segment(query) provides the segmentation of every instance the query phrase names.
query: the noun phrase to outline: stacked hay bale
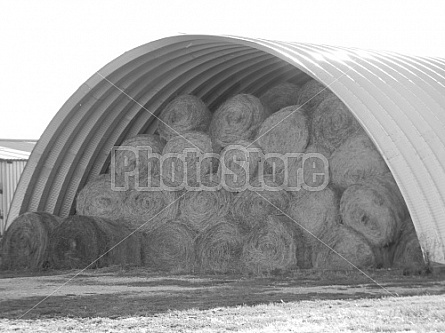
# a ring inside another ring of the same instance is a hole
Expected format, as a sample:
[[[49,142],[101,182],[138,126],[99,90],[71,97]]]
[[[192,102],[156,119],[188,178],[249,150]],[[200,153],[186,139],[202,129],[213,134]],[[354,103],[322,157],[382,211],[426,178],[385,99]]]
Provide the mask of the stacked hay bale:
[[[63,220],[61,224],[56,227],[51,234],[50,239],[50,249],[49,259],[51,267],[59,269],[69,269],[76,268],[80,269],[89,268],[98,268],[113,265],[142,265],[140,234],[134,232],[122,222],[118,220],[113,220],[97,217],[74,215]]]
[[[210,158],[205,158],[205,154],[213,154],[212,142],[210,138],[207,134],[200,132],[186,132],[179,136],[175,136],[168,141],[165,146],[162,153],[165,158],[162,162],[162,177],[166,186],[173,188],[180,188],[183,186],[192,186],[202,177],[212,171],[213,167],[213,160]]]
[[[214,150],[217,154],[225,147],[239,140],[249,140],[254,138],[261,123],[266,119],[270,111],[266,109],[258,98],[249,94],[240,94],[231,98],[222,104],[214,113],[211,121],[209,131],[214,146]]]
[[[145,264],[158,270],[179,273],[191,273],[194,269],[195,256],[194,241],[196,234],[193,230],[189,229],[183,221],[179,220],[171,220],[155,229],[145,235],[145,241],[143,245],[143,249],[146,260]]]
[[[217,219],[214,224],[204,230],[196,239],[196,253],[197,259],[196,264],[197,272],[224,273],[234,273],[242,271],[242,265],[241,256],[243,248],[244,239],[241,230],[235,222],[227,217]]]
[[[2,239],[0,248],[2,261],[0,268],[4,270],[41,270],[49,267],[48,262],[48,258],[50,253],[49,244],[50,233],[61,224],[62,219],[49,213],[41,212],[29,212],[20,215],[13,221]]]
[[[292,220],[285,216],[281,215],[267,215],[258,228],[253,229],[247,234],[242,251],[242,261],[248,273],[259,275],[266,273],[280,273],[292,270],[297,269],[299,264],[304,267],[307,265],[302,256],[303,251],[306,247],[304,238],[301,231]]]
[[[160,169],[160,161],[159,156],[162,152],[163,148],[165,144],[158,135],[140,134],[126,140],[115,150],[113,155],[114,159],[111,163],[111,174],[115,173],[115,179],[116,187],[123,187],[124,190],[145,187],[149,187],[151,179],[159,179]]]
[[[76,203],[77,215],[63,221],[50,238],[51,259],[55,267],[82,267],[94,262],[96,267],[123,262],[146,265],[156,270],[175,272],[268,274],[304,268],[339,269],[386,267],[402,265],[413,258],[409,253],[410,245],[419,248],[409,223],[409,216],[404,200],[383,158],[350,111],[328,88],[313,79],[300,87],[288,82],[274,86],[258,98],[250,94],[238,94],[223,102],[212,114],[199,98],[189,95],[178,96],[161,112],[156,135],[140,134],[123,142],[123,147],[115,152],[115,165],[110,168],[112,173],[92,178],[78,194]],[[116,253],[114,246],[126,237],[134,247],[122,243],[122,252]]]
[[[197,97],[192,95],[180,95],[171,101],[161,113],[159,118],[158,129],[161,138],[167,141],[176,136],[179,136],[191,131],[206,132],[208,129],[212,115],[203,101]]]
[[[309,132],[307,120],[304,107],[297,105],[292,105],[284,108],[268,117],[260,126],[255,142],[261,147],[264,153],[269,155],[276,154],[280,156],[287,154],[296,154],[304,152],[309,141]],[[281,158],[277,159],[272,156],[265,161],[269,167],[278,171],[283,170],[285,166]]]
[[[179,204],[179,218],[191,229],[197,232],[202,232],[206,229],[218,223],[220,219],[224,219],[228,215],[230,207],[232,206],[233,197],[232,193],[225,190],[221,185],[218,178],[212,179],[210,175],[206,175],[201,180],[201,185],[206,187],[188,191],[178,200]]]
[[[259,97],[262,104],[268,109],[269,113],[274,113],[288,106],[297,105],[298,103],[300,88],[299,86],[290,82],[284,82],[276,85],[270,88]]]
[[[262,170],[258,170],[262,165],[261,161],[262,159],[263,153],[260,147],[253,140],[238,140],[227,146],[221,151],[220,157],[220,161],[217,172],[222,186],[228,191],[233,192],[239,192],[245,190],[250,185],[251,181],[257,177],[258,173],[262,174]]]

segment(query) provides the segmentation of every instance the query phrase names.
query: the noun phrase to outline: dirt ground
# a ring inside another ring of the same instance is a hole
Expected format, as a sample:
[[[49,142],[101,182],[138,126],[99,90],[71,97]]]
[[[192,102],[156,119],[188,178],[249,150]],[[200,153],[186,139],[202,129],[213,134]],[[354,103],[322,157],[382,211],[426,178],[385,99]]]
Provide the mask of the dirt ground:
[[[376,298],[391,296],[437,295],[445,294],[445,274],[420,275],[404,276],[401,271],[382,270],[362,273],[346,271],[302,271],[282,276],[271,276],[259,278],[219,275],[199,276],[175,274],[162,274],[141,268],[125,269],[113,267],[104,269],[80,271],[54,271],[39,273],[28,273],[1,272],[0,277],[0,318],[19,319],[58,317],[99,317],[114,318],[130,316],[155,316],[169,311],[195,309],[206,310],[219,307],[230,307],[242,305],[253,305],[310,300],[330,300]]]

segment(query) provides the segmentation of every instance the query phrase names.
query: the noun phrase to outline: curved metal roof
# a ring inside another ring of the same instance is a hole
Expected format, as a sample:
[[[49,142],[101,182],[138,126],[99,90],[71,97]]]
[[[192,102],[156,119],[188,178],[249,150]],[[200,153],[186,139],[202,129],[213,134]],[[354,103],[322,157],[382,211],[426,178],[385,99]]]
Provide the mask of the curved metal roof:
[[[167,103],[178,94],[191,93],[200,97],[213,109],[230,96],[240,92],[260,94],[273,84],[286,80],[302,84],[312,77],[327,85],[351,110],[380,150],[399,185],[407,204],[423,247],[435,261],[445,263],[445,59],[409,56],[386,52],[367,51],[349,48],[232,37],[197,35],[181,35],[154,41],[127,52],[98,71],[79,88],[63,106],[51,122],[33,151],[16,192],[8,218],[8,224],[19,214],[28,211],[46,211],[62,216],[72,213],[76,194],[89,178],[107,169],[111,147],[138,133],[152,133],[157,122],[151,113],[158,114]]]

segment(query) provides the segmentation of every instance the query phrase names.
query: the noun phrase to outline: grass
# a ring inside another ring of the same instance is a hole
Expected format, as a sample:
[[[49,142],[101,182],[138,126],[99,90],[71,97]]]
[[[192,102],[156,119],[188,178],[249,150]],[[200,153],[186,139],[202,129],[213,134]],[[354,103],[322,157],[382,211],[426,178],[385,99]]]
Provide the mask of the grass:
[[[170,311],[153,315],[126,316],[114,319],[106,317],[80,318],[59,317],[30,320],[15,320],[8,319],[0,321],[0,331],[5,332],[32,332],[39,331],[55,332],[59,331],[84,332],[229,332],[359,332],[445,332],[445,301],[442,296],[415,296],[413,297],[392,297],[377,299],[339,300],[323,300],[291,302],[278,302],[253,306],[243,305],[232,307],[215,307],[211,309],[203,310],[194,309]]]
[[[381,288],[360,273],[349,271],[301,271],[290,274],[253,278],[244,276],[218,275],[201,276],[162,274],[145,269],[123,269],[116,267],[85,271],[24,316],[25,312],[75,275],[77,271],[31,273],[12,278],[11,272],[3,272],[0,276],[0,332],[232,332],[435,332],[445,332],[445,282],[442,276],[405,276],[399,271],[371,271],[366,273],[386,289]],[[390,298],[388,291],[399,296]]]

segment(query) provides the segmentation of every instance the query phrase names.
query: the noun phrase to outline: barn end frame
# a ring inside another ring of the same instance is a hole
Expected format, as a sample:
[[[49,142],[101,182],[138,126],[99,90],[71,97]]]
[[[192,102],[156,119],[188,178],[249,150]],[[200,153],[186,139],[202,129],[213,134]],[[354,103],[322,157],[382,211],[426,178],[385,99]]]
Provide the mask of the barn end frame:
[[[179,94],[190,93],[200,97],[213,110],[230,96],[242,92],[258,95],[276,83],[286,81],[302,84],[312,78],[324,83],[347,105],[379,149],[393,174],[406,201],[423,249],[432,261],[445,264],[445,59],[409,56],[386,52],[368,51],[342,47],[273,41],[238,37],[198,35],[180,35],[157,40],[128,51],[95,73],[68,99],[46,129],[32,153],[21,178],[9,211],[7,227],[18,214],[30,211],[45,211],[64,217],[74,212],[76,194],[90,178],[106,170],[109,165],[111,148],[131,136],[141,133],[152,133],[156,126],[156,117],[167,103]]]

